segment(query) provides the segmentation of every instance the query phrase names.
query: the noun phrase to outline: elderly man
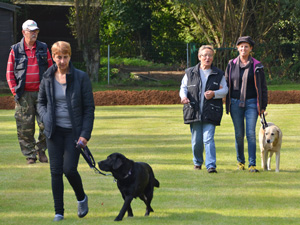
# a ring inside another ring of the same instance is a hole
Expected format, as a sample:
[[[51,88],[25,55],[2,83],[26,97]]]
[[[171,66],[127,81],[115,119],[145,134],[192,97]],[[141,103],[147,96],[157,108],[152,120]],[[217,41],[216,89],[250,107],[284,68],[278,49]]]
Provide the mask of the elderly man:
[[[206,154],[205,165],[208,173],[217,173],[216,166],[216,151],[214,139],[215,127],[220,124],[223,112],[223,106],[222,99],[226,96],[228,89],[224,75],[224,72],[212,65],[214,54],[214,50],[212,46],[208,45],[202,45],[198,52],[198,58],[200,62],[195,66],[187,69],[181,83],[180,92],[181,101],[184,105],[183,109],[184,117],[184,123],[189,124],[192,137],[192,146],[194,169],[201,170],[203,162],[203,146],[204,144]]]
[[[43,76],[43,73],[53,64],[50,53],[46,44],[37,40],[39,29],[36,22],[32,20],[26,20],[22,26],[22,31],[23,37],[20,42],[12,46],[8,59],[6,76],[9,87],[15,99],[16,104],[15,109],[15,116],[17,127],[18,140],[23,154],[27,160],[27,164],[34,164],[37,159],[37,154],[39,157],[39,161],[43,163],[47,163],[49,158],[45,155],[46,145],[45,135],[42,133],[43,129],[42,124],[40,121],[37,111],[37,100],[40,82]],[[35,117],[40,129],[37,142],[34,136],[35,130]]]

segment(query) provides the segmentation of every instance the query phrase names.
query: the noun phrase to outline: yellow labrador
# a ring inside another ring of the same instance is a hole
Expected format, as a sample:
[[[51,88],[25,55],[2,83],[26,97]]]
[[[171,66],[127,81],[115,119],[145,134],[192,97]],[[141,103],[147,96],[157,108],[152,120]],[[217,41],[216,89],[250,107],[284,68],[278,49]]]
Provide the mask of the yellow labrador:
[[[260,128],[259,135],[259,141],[261,152],[261,158],[262,166],[263,170],[271,170],[271,158],[274,152],[276,155],[276,172],[279,172],[280,156],[280,152],[282,141],[282,133],[279,127],[277,126],[273,123],[267,122],[268,126],[263,129],[263,127]],[[268,155],[269,152],[269,157]]]

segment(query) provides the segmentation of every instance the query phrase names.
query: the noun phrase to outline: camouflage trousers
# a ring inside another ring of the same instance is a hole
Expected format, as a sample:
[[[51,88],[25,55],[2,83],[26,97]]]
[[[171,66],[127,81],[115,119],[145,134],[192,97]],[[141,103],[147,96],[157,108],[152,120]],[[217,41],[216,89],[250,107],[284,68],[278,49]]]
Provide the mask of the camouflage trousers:
[[[40,118],[37,111],[37,104],[38,92],[25,92],[19,100],[15,105],[15,117],[16,121],[17,129],[18,140],[23,154],[26,158],[36,158],[37,152],[41,150],[45,151],[47,147],[46,144],[46,138],[43,132],[44,127],[42,123],[40,122]],[[39,127],[39,133],[38,140],[35,139],[35,118]]]

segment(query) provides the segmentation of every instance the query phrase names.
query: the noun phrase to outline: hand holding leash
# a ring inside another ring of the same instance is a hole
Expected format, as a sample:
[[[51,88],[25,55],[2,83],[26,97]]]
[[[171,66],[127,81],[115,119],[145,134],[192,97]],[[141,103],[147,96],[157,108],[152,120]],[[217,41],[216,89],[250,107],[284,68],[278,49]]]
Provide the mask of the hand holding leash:
[[[78,142],[77,140],[77,144],[81,145],[79,146],[83,148],[87,146],[87,142],[88,142],[86,138],[82,137],[79,137]]]
[[[83,148],[84,143],[81,140],[77,141],[79,142],[75,141],[76,148],[81,154],[90,167],[92,169],[96,172],[94,173],[98,173],[105,176],[111,176],[111,174],[106,174],[102,173],[99,169],[96,168],[95,161],[92,154],[89,149],[86,145]]]

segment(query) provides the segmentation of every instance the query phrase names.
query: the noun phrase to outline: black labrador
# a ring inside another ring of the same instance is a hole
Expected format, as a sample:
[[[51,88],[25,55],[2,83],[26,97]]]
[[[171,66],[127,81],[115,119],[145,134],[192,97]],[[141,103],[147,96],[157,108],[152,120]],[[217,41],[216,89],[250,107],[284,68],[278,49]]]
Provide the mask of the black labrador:
[[[145,216],[148,216],[153,210],[150,205],[152,200],[153,196],[154,187],[159,187],[159,182],[154,176],[153,170],[147,163],[141,162],[135,162],[132,160],[130,160],[123,155],[119,153],[113,153],[106,158],[108,159],[98,162],[99,168],[104,171],[110,171],[114,177],[117,181],[117,185],[121,193],[124,200],[124,204],[115,220],[116,221],[121,221],[124,217],[126,210],[128,213],[128,217],[133,217],[133,214],[131,206],[131,202],[134,198],[139,197],[146,205],[146,211]]]

